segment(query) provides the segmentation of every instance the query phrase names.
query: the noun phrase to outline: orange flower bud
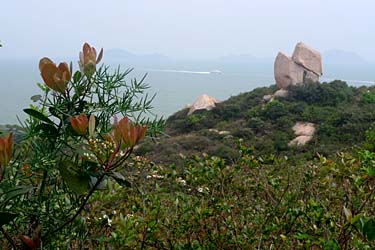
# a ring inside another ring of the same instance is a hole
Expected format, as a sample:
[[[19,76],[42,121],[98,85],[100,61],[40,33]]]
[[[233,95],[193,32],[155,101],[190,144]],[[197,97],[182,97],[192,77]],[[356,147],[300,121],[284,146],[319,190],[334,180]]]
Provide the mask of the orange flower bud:
[[[37,245],[29,236],[25,235],[19,234],[19,237],[22,241],[29,249],[33,249],[33,250],[37,248]]]
[[[93,75],[96,69],[96,65],[101,61],[103,54],[103,49],[100,50],[98,57],[97,58],[97,53],[95,48],[90,46],[87,42],[83,45],[83,49],[81,53],[80,51],[79,57],[80,59],[79,64],[81,71],[82,72],[89,78]]]
[[[48,58],[42,58],[39,63],[39,67],[41,74],[42,77],[45,83],[49,88],[61,93],[64,93],[67,87],[67,85],[71,78],[71,75],[68,64],[64,62],[59,64],[58,67]]]
[[[81,135],[85,135],[86,133],[86,131],[89,125],[89,121],[86,115],[82,114],[78,115],[80,116],[72,117],[70,117],[70,121],[73,129],[77,134]]]
[[[8,138],[2,137],[0,137],[0,182],[1,182],[4,176],[5,170],[5,166],[9,164],[13,151],[13,133],[10,133]]]
[[[147,126],[141,126],[140,124],[136,125],[135,125],[130,121],[129,121],[128,117],[125,117],[118,122],[115,119],[114,133],[114,138],[117,143],[122,143],[122,142],[128,147],[134,147],[143,137],[144,139],[147,130]]]
[[[0,137],[0,166],[4,166],[9,164],[13,151],[13,133],[10,133],[8,138],[2,137]]]

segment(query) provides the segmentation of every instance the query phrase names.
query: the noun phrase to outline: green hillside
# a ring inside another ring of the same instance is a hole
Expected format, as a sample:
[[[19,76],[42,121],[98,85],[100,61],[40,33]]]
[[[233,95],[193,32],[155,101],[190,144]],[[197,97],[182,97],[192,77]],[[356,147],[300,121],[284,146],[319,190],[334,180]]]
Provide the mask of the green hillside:
[[[277,90],[276,86],[258,88],[250,92],[240,94],[220,103],[212,111],[199,110],[187,117],[188,109],[182,110],[169,117],[166,123],[166,136],[155,143],[151,141],[145,143],[139,148],[138,152],[159,163],[183,163],[182,155],[187,156],[204,152],[210,155],[219,155],[232,163],[238,158],[237,141],[242,138],[244,145],[254,147],[256,154],[262,155],[270,154],[308,160],[314,157],[318,153],[325,155],[331,155],[340,150],[350,150],[361,144],[364,140],[366,130],[370,128],[375,121],[375,87],[350,87],[345,82],[337,80],[329,83],[310,83],[290,88],[288,97],[275,99],[267,104],[263,99],[264,95],[272,94]],[[289,147],[287,143],[295,137],[292,127],[295,123],[300,122],[310,122],[316,124],[316,131],[314,137],[307,145],[300,147]]]

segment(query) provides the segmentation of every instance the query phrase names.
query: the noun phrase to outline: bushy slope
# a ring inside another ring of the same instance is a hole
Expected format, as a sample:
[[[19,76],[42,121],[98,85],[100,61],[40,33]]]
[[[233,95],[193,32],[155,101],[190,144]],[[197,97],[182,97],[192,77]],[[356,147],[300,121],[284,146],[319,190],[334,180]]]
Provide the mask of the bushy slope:
[[[290,88],[288,98],[278,98],[268,103],[263,102],[263,95],[275,93],[277,86],[258,88],[252,91],[235,96],[217,105],[217,107],[210,111],[200,110],[187,117],[188,109],[181,110],[167,119],[166,130],[167,137],[161,139],[156,143],[146,141],[140,148],[138,152],[157,162],[166,164],[183,162],[183,156],[205,153],[222,156],[229,162],[236,161],[238,154],[236,147],[238,139],[243,139],[243,143],[247,146],[253,146],[257,154],[269,154],[291,156],[296,159],[310,159],[318,153],[329,156],[339,150],[349,150],[364,141],[365,131],[375,123],[375,87],[351,87],[342,81],[335,81],[328,83],[311,83]],[[316,133],[312,141],[302,147],[297,148],[287,146],[288,142],[294,138],[292,127],[298,121],[311,122],[317,125]]]

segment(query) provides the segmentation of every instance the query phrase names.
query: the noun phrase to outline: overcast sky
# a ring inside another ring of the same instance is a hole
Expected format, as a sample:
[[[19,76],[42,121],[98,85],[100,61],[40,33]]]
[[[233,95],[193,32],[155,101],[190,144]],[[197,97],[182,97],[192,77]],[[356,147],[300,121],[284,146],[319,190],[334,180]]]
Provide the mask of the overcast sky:
[[[321,51],[339,49],[355,52],[367,60],[375,61],[375,0],[369,0],[106,0],[67,0],[63,1],[41,0],[7,0],[0,3],[0,40],[4,47],[0,49],[0,57],[41,57],[47,55],[51,57],[76,55],[85,40],[96,47],[125,49],[135,53],[159,53],[175,58],[212,58],[233,54],[251,54],[261,57],[274,57],[279,50],[289,53],[299,40]]]

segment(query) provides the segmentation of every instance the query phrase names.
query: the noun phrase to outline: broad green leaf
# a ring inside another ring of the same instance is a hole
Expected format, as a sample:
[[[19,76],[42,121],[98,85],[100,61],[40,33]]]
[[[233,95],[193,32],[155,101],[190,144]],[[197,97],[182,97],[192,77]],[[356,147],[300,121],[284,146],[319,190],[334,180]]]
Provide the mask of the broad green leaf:
[[[131,187],[131,183],[127,180],[126,179],[121,173],[117,172],[111,172],[111,176],[119,185],[127,187]]]
[[[33,95],[33,97],[32,95],[30,99],[34,102],[38,102],[37,101],[41,100],[42,96],[43,95]]]
[[[367,239],[371,241],[375,240],[375,220],[373,219],[369,219],[371,220],[368,220],[365,224],[363,228],[363,232]]]
[[[60,173],[64,181],[69,188],[70,189],[74,192],[79,195],[84,194],[88,190],[90,178],[87,174],[80,171],[79,170],[79,169],[73,162],[69,161],[63,161],[60,165]]]
[[[5,212],[0,211],[0,227],[9,223],[17,217],[18,215],[13,213]]]
[[[45,122],[51,124],[55,124],[50,119],[40,112],[36,110],[32,109],[24,109],[23,111],[29,115],[37,119]]]
[[[81,72],[80,71],[76,71],[73,76],[73,81],[76,83],[80,81],[81,77]]]
[[[42,123],[38,125],[34,128],[38,131],[41,130],[48,135],[56,135],[58,134],[58,130],[56,129],[54,125],[43,123]]]

